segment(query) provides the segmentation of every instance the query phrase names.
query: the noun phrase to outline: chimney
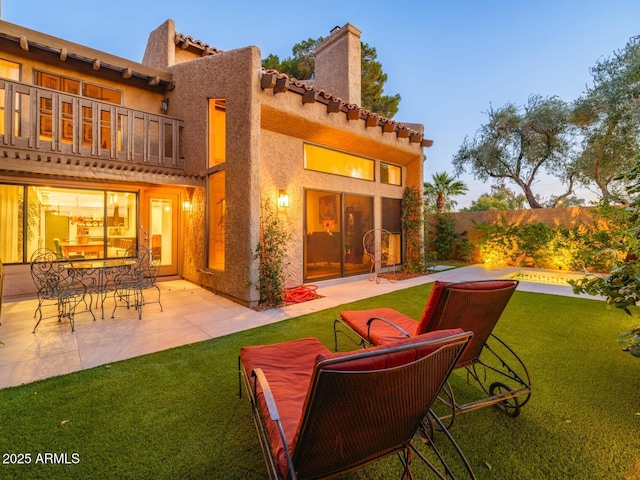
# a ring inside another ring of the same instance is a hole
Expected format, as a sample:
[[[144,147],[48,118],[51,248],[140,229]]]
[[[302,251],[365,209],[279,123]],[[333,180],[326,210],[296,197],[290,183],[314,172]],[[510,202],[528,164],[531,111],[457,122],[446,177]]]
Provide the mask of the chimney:
[[[316,47],[315,72],[315,78],[313,84],[318,88],[347,102],[361,106],[361,44],[360,39],[361,31],[352,25],[348,23],[342,27],[335,27],[324,41]]]

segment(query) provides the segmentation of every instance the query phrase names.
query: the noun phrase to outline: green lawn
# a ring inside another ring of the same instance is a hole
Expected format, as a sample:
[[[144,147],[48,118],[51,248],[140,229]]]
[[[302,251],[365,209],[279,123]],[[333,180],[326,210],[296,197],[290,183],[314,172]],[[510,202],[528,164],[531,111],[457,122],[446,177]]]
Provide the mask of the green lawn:
[[[33,479],[263,479],[266,475],[247,399],[238,399],[237,353],[242,345],[272,343],[314,335],[333,349],[333,322],[338,308],[318,312],[245,332],[26,385],[0,390],[0,450],[3,454],[0,478]],[[615,338],[638,320],[588,298],[572,298],[516,292],[495,331],[522,357],[532,376],[533,396],[518,418],[509,418],[493,407],[458,417],[451,430],[480,479],[640,479],[640,360],[621,352]],[[391,306],[417,319],[432,285],[428,284],[345,305],[341,310]],[[363,479],[400,477],[395,458],[344,477]],[[10,465],[23,454],[30,454],[30,464]],[[66,459],[67,464],[50,463]]]

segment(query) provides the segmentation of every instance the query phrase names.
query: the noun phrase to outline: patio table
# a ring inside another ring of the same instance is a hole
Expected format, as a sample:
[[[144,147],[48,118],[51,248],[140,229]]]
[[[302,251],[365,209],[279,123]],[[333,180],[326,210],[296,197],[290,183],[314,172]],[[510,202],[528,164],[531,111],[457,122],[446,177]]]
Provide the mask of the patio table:
[[[114,259],[87,261],[80,261],[68,262],[66,267],[71,277],[81,282],[87,287],[88,291],[91,295],[96,294],[96,308],[100,304],[103,319],[104,317],[104,304],[109,292],[115,291],[115,278],[119,275],[128,272],[137,261],[133,258],[120,258]],[[91,307],[93,300],[92,298],[88,308],[92,314]]]

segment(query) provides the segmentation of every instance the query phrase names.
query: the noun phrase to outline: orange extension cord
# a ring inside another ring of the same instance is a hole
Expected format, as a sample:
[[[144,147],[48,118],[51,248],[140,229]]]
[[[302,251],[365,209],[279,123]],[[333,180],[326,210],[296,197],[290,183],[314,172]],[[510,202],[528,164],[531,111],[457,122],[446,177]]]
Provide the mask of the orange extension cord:
[[[301,303],[310,300],[316,299],[317,295],[316,291],[318,287],[315,285],[301,285],[303,286],[292,288],[286,289],[284,290],[285,298],[285,302],[290,303]]]

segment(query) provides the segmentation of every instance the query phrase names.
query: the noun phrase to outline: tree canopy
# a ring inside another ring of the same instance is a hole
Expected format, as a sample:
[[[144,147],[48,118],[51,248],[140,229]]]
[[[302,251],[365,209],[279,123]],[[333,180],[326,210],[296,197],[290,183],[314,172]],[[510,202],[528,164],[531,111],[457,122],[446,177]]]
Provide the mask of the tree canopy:
[[[470,206],[461,210],[463,211],[478,211],[501,210],[520,210],[524,208],[524,204],[526,200],[525,196],[521,194],[519,195],[502,183],[502,184],[491,186],[491,193],[485,193],[479,196],[477,200],[473,200]]]
[[[599,60],[591,70],[594,83],[575,103],[573,121],[580,127],[583,138],[582,151],[578,158],[576,169],[583,183],[595,183],[606,203],[612,202],[625,203],[627,199],[621,183],[615,180],[616,176],[631,166],[640,148],[640,36],[630,38],[624,49],[615,52],[612,57]]]
[[[565,102],[556,97],[542,97],[537,94],[528,98],[528,103],[522,110],[511,103],[496,110],[490,109],[488,113],[489,119],[480,129],[472,140],[466,138],[452,161],[457,174],[468,170],[476,178],[484,181],[491,180],[495,182],[512,181],[521,188],[531,208],[542,208],[533,191],[533,185],[541,172],[545,171],[559,178],[561,182],[567,184],[567,196],[571,190],[575,176],[573,162],[567,160],[571,146],[571,126],[569,122],[570,108]]]
[[[362,107],[387,118],[393,118],[398,111],[401,98],[399,94],[383,95],[384,85],[387,80],[387,75],[383,72],[381,63],[377,61],[377,53],[375,48],[371,47],[365,43],[361,42],[362,62],[361,66],[362,72],[361,95]],[[310,38],[295,45],[292,49],[292,56],[281,60],[277,55],[270,54],[261,61],[264,69],[273,69],[299,80],[307,80],[313,78],[315,66],[315,47],[323,41],[324,37],[314,39]]]
[[[424,182],[424,197],[427,210],[434,210],[439,213],[443,213],[452,211],[458,203],[452,197],[465,194],[468,190],[467,185],[463,182],[450,175],[446,172],[437,172],[432,175],[432,182]]]

